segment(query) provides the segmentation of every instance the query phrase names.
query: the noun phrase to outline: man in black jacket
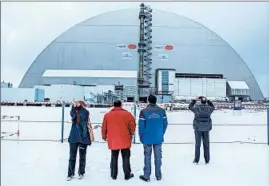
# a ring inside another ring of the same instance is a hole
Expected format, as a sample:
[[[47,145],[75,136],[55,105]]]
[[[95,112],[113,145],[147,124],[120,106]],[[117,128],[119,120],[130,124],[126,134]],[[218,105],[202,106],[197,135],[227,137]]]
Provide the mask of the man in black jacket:
[[[208,164],[210,160],[209,137],[209,132],[212,128],[212,124],[211,115],[215,109],[215,108],[212,102],[204,97],[200,96],[189,104],[189,108],[195,115],[193,123],[193,127],[195,132],[195,158],[193,162],[194,163],[198,164],[200,157],[200,152],[201,142],[203,139],[204,156],[206,164]],[[197,100],[201,100],[201,104],[197,105],[195,105]]]

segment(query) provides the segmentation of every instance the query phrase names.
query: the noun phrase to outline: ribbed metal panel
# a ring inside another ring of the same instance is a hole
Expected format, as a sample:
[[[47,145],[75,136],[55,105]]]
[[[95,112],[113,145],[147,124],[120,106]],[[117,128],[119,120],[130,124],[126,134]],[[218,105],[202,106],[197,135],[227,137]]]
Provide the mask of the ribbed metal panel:
[[[193,78],[195,79],[189,78],[176,78],[175,81],[175,96],[190,97],[202,96],[218,98],[219,97],[225,97],[226,95],[226,81],[225,79],[221,79],[201,78]]]
[[[71,28],[53,41],[36,59],[26,73],[19,87],[32,87],[38,84],[68,84],[74,80],[86,83],[91,83],[96,82],[99,84],[118,83],[110,79],[103,80],[92,78],[77,79],[73,78],[66,79],[66,78],[55,79],[51,78],[42,78],[42,74],[48,69],[82,69],[105,70],[138,70],[138,55],[137,48],[132,50],[126,49],[118,49],[117,44],[137,44],[139,41],[139,21],[136,17],[140,9],[129,9],[106,13],[87,20]],[[152,27],[153,47],[157,45],[172,45],[174,49],[170,51],[164,50],[153,51],[152,58],[153,61],[152,66],[153,77],[155,76],[155,69],[160,68],[171,68],[180,73],[188,73],[223,74],[227,80],[241,81],[245,81],[250,88],[250,96],[255,100],[263,99],[262,93],[253,75],[243,60],[233,49],[230,45],[209,29],[187,18],[171,13],[154,10]],[[136,85],[136,81],[126,82],[121,79],[121,84]],[[127,60],[122,57],[123,52],[127,53],[131,57]],[[165,55],[165,59],[159,57]],[[154,85],[154,77],[151,84]]]

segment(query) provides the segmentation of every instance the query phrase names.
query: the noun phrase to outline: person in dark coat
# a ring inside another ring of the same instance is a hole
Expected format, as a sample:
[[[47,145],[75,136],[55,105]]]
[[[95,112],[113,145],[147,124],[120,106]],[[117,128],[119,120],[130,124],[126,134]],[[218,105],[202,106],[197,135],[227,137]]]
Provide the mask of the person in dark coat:
[[[109,112],[105,114],[102,125],[102,140],[107,141],[108,147],[111,151],[111,161],[110,166],[111,174],[111,178],[115,180],[117,179],[118,171],[118,156],[121,151],[123,165],[123,169],[125,176],[125,180],[128,180],[134,177],[134,175],[131,171],[130,158],[131,154],[130,147],[131,149],[132,140],[136,127],[135,120],[132,114],[121,107],[122,105],[121,101],[118,100],[114,102],[114,108]]]
[[[77,152],[79,148],[79,167],[78,171],[79,179],[81,179],[84,177],[86,164],[86,158],[87,146],[92,144],[91,143],[91,137],[90,135],[91,131],[89,131],[90,127],[89,116],[89,112],[86,108],[85,109],[86,105],[83,101],[76,101],[72,107],[70,113],[70,114],[72,121],[72,126],[70,132],[70,134],[68,140],[70,148],[70,153],[68,171],[67,181],[70,181],[74,176],[77,153]]]
[[[205,160],[206,164],[208,164],[210,160],[210,147],[209,132],[210,132],[212,128],[212,124],[211,115],[215,109],[215,108],[212,102],[206,98],[202,96],[201,96],[196,99],[191,101],[189,105],[189,109],[194,113],[194,118],[193,125],[195,136],[195,158],[193,162],[194,163],[198,164],[200,159],[200,153],[201,141],[203,141],[204,155]],[[198,99],[199,100],[201,101],[201,104],[197,105],[195,105]]]
[[[153,95],[148,96],[149,105],[145,109],[141,110],[139,118],[139,134],[140,140],[143,145],[144,149],[144,174],[139,177],[142,181],[150,181],[151,169],[151,158],[152,150],[153,148],[155,163],[155,176],[158,181],[162,179],[161,167],[162,163],[162,144],[164,140],[164,135],[166,131],[168,124],[167,118],[165,110],[157,106],[157,98]]]

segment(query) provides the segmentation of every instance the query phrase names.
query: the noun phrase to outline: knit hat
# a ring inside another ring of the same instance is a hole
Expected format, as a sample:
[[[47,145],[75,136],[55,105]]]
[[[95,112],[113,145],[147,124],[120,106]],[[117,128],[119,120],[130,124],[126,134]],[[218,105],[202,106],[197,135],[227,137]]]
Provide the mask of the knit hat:
[[[206,104],[207,100],[206,97],[201,97],[201,102],[202,104]]]
[[[148,98],[148,102],[152,104],[156,104],[157,100],[156,96],[155,96],[151,94],[150,94]]]

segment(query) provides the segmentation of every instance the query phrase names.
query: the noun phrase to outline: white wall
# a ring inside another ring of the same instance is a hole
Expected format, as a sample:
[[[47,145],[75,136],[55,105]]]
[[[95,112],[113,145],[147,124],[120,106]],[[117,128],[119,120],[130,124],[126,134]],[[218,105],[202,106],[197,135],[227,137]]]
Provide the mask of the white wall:
[[[175,81],[175,91],[174,95],[179,96],[190,96],[191,94],[191,79],[189,78],[176,78]]]
[[[49,98],[51,102],[62,101],[73,101],[74,99],[79,100],[84,100],[84,88],[83,86],[73,85],[53,85],[49,86],[34,86],[37,88],[44,89],[45,91],[45,98]]]
[[[212,97],[214,97],[215,93],[216,95],[215,85],[215,81],[217,80],[213,79],[207,79],[206,81],[206,85],[207,91],[206,92],[207,96]]]
[[[191,79],[193,78],[189,79],[191,80],[191,87],[190,94],[191,92],[190,96],[195,96],[193,97],[198,96],[205,96],[207,95],[203,95],[203,80],[201,79],[195,78]]]
[[[24,100],[27,100],[29,102],[34,102],[35,96],[35,88],[1,88],[1,101],[7,101],[20,102],[24,102]]]
[[[221,97],[226,97],[226,80],[224,79],[220,79],[202,78],[176,78],[175,83],[175,91],[174,95],[177,96],[195,97],[197,96],[216,97],[214,98]]]
[[[215,86],[215,96],[216,98],[218,94],[219,97],[226,97],[226,85],[227,87],[226,80],[224,79],[216,79],[214,83],[215,84],[214,88]]]
[[[169,86],[168,87],[169,91],[170,91],[174,92],[175,86],[175,71],[169,71]]]
[[[101,94],[103,93],[101,92],[107,92],[110,90],[114,91],[114,85],[100,85],[93,87],[95,86],[89,86],[69,85],[58,85],[44,86],[38,85],[34,87],[37,88],[39,88],[45,90],[45,98],[50,98],[51,103],[52,102],[61,101],[73,101],[73,99],[82,100],[84,100],[84,95],[85,97],[85,99],[90,99],[94,97],[94,95]]]
[[[160,91],[161,93],[162,89],[162,71],[160,70],[159,69],[158,74],[157,78],[158,76],[157,80],[158,90],[157,88],[158,93]]]
[[[137,78],[137,71],[125,70],[124,71],[118,70],[47,70],[43,73],[43,77],[88,77],[86,78],[93,77],[97,77],[118,78]]]

